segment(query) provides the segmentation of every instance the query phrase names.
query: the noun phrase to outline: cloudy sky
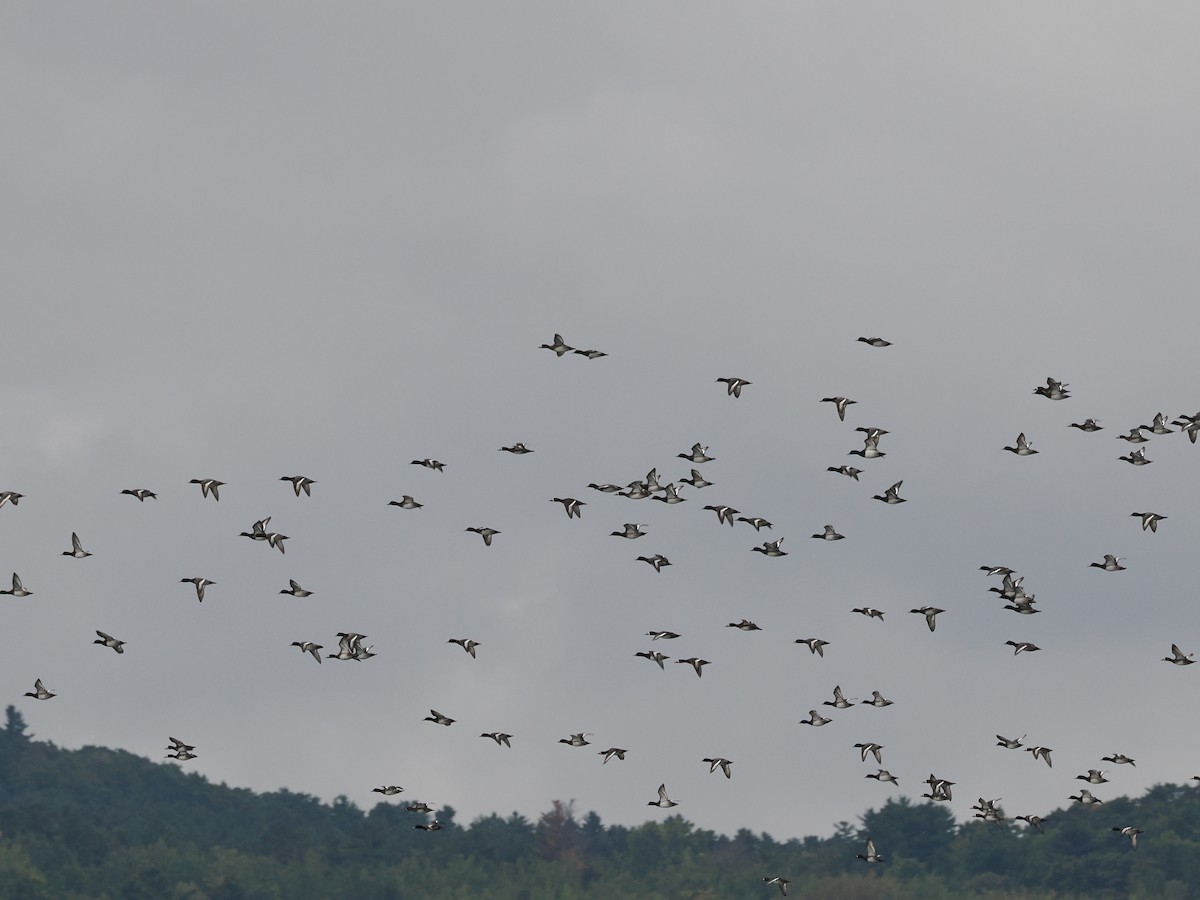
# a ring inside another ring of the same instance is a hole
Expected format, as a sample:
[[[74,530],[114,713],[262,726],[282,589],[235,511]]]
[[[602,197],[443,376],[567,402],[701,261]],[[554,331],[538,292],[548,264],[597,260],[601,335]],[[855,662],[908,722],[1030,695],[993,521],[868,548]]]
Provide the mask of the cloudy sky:
[[[1128,428],[1200,409],[1196,372],[1198,12],[1192,4],[920,5],[617,3],[582,8],[551,4],[174,5],[65,3],[9,7],[0,36],[4,131],[0,488],[27,495],[0,510],[0,573],[18,572],[33,596],[0,600],[6,636],[0,681],[37,736],[71,748],[94,743],[160,759],[169,734],[198,746],[189,768],[233,785],[375,802],[377,784],[472,817],[517,810],[533,818],[559,798],[625,825],[666,814],[646,807],[662,781],[688,820],[725,833],[822,834],[901,793],[917,798],[930,771],[957,783],[954,813],[965,819],[975,797],[1002,797],[1009,814],[1051,812],[1111,753],[1136,757],[1093,791],[1102,799],[1197,775],[1194,670],[1162,663],[1171,643],[1200,652],[1193,580],[1199,449],[1177,433],[1151,439],[1146,467],[1119,462]],[[675,506],[599,494],[587,484],[687,476],[693,442],[709,446],[708,486]],[[982,564],[1017,568],[1044,615],[1006,613]],[[338,631],[364,632],[377,658],[316,664],[289,643],[314,639],[333,652]],[[825,470],[857,460],[861,425],[889,430],[858,483]],[[876,740],[901,789],[876,783],[852,744]],[[237,536],[264,515],[289,538],[286,555]],[[634,657],[650,648],[712,660],[704,675]],[[719,525],[708,503],[771,519],[773,532]],[[994,745],[996,732],[1053,748],[1054,767]],[[828,711],[834,685],[855,699],[880,689],[895,705]],[[1070,383],[1071,399],[1055,403],[1032,394],[1050,376]],[[539,349],[556,331],[600,360]],[[97,628],[129,642],[124,656],[91,644]],[[296,498],[280,475],[316,478],[312,498]],[[870,498],[901,479],[907,504],[887,506]],[[1002,450],[1022,431],[1040,454],[1022,459]],[[1133,510],[1168,515],[1157,535],[1142,531]],[[21,696],[39,676],[59,697],[42,703]],[[1126,557],[1124,573],[1088,568],[1106,552]],[[714,755],[735,760],[729,782],[699,761]],[[585,500],[582,519],[568,520],[554,496]],[[637,542],[609,537],[627,521],[648,526]],[[784,538],[782,559],[749,552],[766,539]],[[829,640],[824,660],[793,642],[802,636]],[[911,607],[943,607],[934,635]],[[183,577],[215,580],[201,606]],[[659,575],[635,557],[657,552],[673,562]],[[315,593],[304,600],[278,594],[292,577]],[[797,723],[816,707],[834,719],[819,730]],[[219,504],[188,481],[224,480]],[[855,398],[843,424],[823,396]],[[1034,640],[1043,650],[1014,657],[1005,640]],[[514,734],[511,751],[478,736],[494,729]],[[450,729],[422,721],[432,707],[458,720]],[[597,750],[628,748],[627,761],[601,765]],[[64,558],[75,530],[92,558]],[[595,734],[583,749],[556,743],[579,730]],[[717,377],[754,382],[734,400]],[[1066,427],[1089,416],[1106,429],[1090,435]],[[140,486],[160,494],[144,504],[118,492]],[[425,504],[410,512],[386,505],[405,493]],[[489,549],[466,526],[501,530]],[[850,612],[866,604],[887,612],[881,623]],[[426,456],[445,462],[443,474],[408,464]],[[517,440],[536,451],[520,458],[497,450]],[[477,660],[446,640],[480,640]],[[847,540],[811,541],[830,522]],[[863,334],[895,342],[881,350],[854,341]],[[683,634],[651,645],[649,629]],[[762,632],[725,628],[745,616]]]

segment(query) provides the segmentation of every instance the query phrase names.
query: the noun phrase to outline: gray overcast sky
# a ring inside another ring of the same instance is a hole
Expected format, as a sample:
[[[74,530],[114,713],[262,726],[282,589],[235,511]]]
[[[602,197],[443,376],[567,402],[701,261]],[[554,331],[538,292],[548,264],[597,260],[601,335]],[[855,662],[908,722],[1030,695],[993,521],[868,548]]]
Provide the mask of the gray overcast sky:
[[[1198,121],[1194,4],[907,5],[618,3],[582,8],[551,4],[45,4],[9,6],[0,33],[4,133],[0,487],[28,497],[0,510],[0,573],[17,570],[33,597],[3,599],[2,683],[37,735],[68,747],[99,743],[160,759],[169,733],[198,746],[191,768],[218,782],[374,802],[380,783],[461,814],[538,814],[560,798],[627,825],[665,814],[645,807],[664,780],[682,815],[705,828],[822,835],[901,791],[871,781],[852,744],[874,740],[910,798],[930,771],[957,783],[954,812],[965,819],[975,797],[1002,797],[1008,813],[1049,813],[1080,785],[1073,778],[1117,751],[1138,759],[1094,791],[1101,799],[1196,775],[1195,670],[1162,664],[1171,643],[1200,652],[1193,582],[1199,449],[1177,433],[1152,439],[1143,468],[1119,462],[1127,428],[1200,408],[1195,370]],[[598,494],[587,483],[686,476],[691,443],[709,445],[708,487],[674,506]],[[1017,568],[1044,615],[1006,613],[979,565]],[[334,651],[337,631],[362,631],[379,656],[365,663],[312,660],[288,644],[311,639]],[[861,445],[860,424],[890,430],[859,483],[825,472]],[[854,699],[880,689],[895,705],[833,711],[827,728],[796,724],[840,686]],[[728,504],[775,522],[772,533],[720,526],[704,504]],[[286,556],[236,536],[265,515],[290,538]],[[703,677],[634,657],[651,648],[712,660]],[[997,732],[1054,748],[1054,766],[994,746]],[[610,353],[597,361],[538,350],[557,330],[571,345]],[[1072,399],[1053,403],[1031,393],[1048,375],[1071,384]],[[90,643],[97,627],[129,642],[123,657]],[[313,497],[296,499],[280,475],[315,477]],[[60,696],[44,704],[20,697],[38,676]],[[1022,431],[1041,453],[1026,459],[1002,451]],[[704,756],[734,759],[733,780],[709,775]],[[1157,535],[1141,531],[1133,510],[1168,515]],[[788,557],[767,559],[749,548],[782,536]],[[1088,568],[1107,552],[1127,557],[1124,573]],[[792,641],[811,635],[832,642],[822,660]],[[586,500],[581,519],[568,521],[554,496]],[[935,635],[909,608],[944,607]],[[628,521],[649,526],[637,542],[608,536]],[[738,401],[725,395],[722,375],[752,380]],[[277,593],[291,577],[316,593],[303,601]],[[870,500],[902,478],[905,505]],[[202,606],[181,577],[215,580]],[[848,537],[837,544],[808,540],[828,522]],[[187,481],[226,481],[216,504]],[[843,424],[822,396],[855,398]],[[656,552],[673,561],[660,575],[634,557]],[[446,640],[455,636],[482,641],[476,661]],[[448,729],[421,721],[431,707],[459,720]],[[515,734],[511,751],[478,736],[495,729]],[[595,732],[586,749],[555,743],[575,731]],[[64,558],[74,530],[94,557]],[[601,765],[597,750],[627,747],[628,760]],[[1066,427],[1088,416],[1106,427],[1092,436]],[[136,486],[160,493],[144,505],[118,491]],[[386,505],[405,493],[426,505],[411,512]],[[724,626],[745,616],[764,628],[749,635]],[[490,549],[464,527],[500,529]],[[865,604],[887,611],[882,623],[849,612]],[[496,451],[516,440],[536,450],[521,458]],[[408,464],[427,456],[447,463],[441,474]],[[878,334],[895,344],[877,351],[854,340]],[[1006,639],[1043,647],[1014,658]],[[684,634],[652,646],[650,628]]]

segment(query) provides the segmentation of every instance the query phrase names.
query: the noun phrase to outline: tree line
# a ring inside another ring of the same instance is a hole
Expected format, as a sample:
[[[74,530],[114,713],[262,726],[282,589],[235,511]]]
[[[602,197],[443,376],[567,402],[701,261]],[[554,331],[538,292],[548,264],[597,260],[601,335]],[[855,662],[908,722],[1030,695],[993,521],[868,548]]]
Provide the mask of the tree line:
[[[863,813],[857,824],[838,823],[833,836],[783,839],[743,829],[730,836],[696,828],[679,814],[635,826],[605,825],[594,812],[578,813],[570,801],[555,801],[537,820],[492,814],[462,825],[448,805],[429,814],[407,812],[401,804],[378,804],[366,813],[342,796],[330,803],[284,790],[268,793],[211,784],[202,776],[121,751],[95,747],[69,751],[30,737],[20,713],[10,705],[0,737],[0,897],[227,900],[355,897],[411,900],[472,895],[503,900],[613,900],[626,897],[719,900],[781,896],[762,877],[780,875],[790,880],[789,897],[819,897],[834,900],[950,900],[954,898],[1148,898],[1174,900],[1200,896],[1200,787],[1159,784],[1138,799],[1116,798],[1092,809],[1069,807],[1046,816],[1043,833],[1011,821],[957,823],[944,805],[898,798]],[[886,862],[870,866],[856,858],[869,834]],[[1136,849],[1111,827],[1131,824],[1143,829]],[[436,832],[413,827],[436,819],[443,826]]]

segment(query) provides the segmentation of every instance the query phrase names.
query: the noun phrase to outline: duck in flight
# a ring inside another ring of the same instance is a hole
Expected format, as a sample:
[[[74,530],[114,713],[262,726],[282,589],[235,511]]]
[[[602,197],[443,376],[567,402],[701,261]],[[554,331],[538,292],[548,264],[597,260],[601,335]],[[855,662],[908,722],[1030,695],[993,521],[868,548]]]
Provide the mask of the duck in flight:
[[[775,558],[788,555],[787,551],[783,551],[780,547],[783,537],[774,541],[764,542],[761,547],[755,547],[751,548],[752,551],[761,553],[765,556]]]
[[[835,404],[835,408],[838,414],[839,420],[844,421],[847,407],[857,402],[846,397],[838,396],[823,398],[820,402],[830,402]]]
[[[719,383],[725,383],[727,386],[727,395],[740,399],[742,388],[746,386],[753,384],[745,379],[729,377],[715,379]]]
[[[872,839],[868,838],[866,841],[865,853],[857,854],[856,858],[861,859],[869,863],[879,863],[884,861],[884,858],[878,854]]]
[[[83,550],[80,540],[77,534],[73,532],[71,536],[72,549],[68,551],[63,551],[61,555],[68,556],[79,559],[85,558],[92,555],[91,553]]]
[[[645,562],[652,566],[656,572],[661,573],[662,567],[671,565],[670,561],[665,556],[657,554],[652,557],[639,556],[636,560]]]
[[[834,526],[830,524],[826,524],[822,533],[814,533],[811,537],[815,539],[820,539],[828,541],[835,541],[844,539],[845,536],[837,532]]]
[[[1010,640],[1005,643],[1014,648],[1014,656],[1024,652],[1036,652],[1042,648],[1030,642],[1023,641],[1019,642]]]
[[[199,485],[202,492],[202,497],[206,498],[211,495],[214,501],[219,501],[219,487],[224,486],[225,483],[212,478],[207,478],[203,479],[191,479],[189,483]]]
[[[696,657],[686,658],[674,660],[678,664],[688,664],[692,666],[698,677],[702,677],[702,667],[711,663],[707,660]]]
[[[883,495],[874,495],[873,499],[881,501],[890,504],[897,504],[906,502],[905,498],[901,498],[898,492],[904,481],[898,481],[887,489]]]
[[[469,639],[450,639],[446,642],[458,645],[473,658],[476,658],[476,648],[481,645],[479,641]]]
[[[713,483],[704,479],[695,468],[690,470],[690,477],[678,479],[680,483],[686,483],[697,489],[700,489],[712,485]]]
[[[418,502],[410,495],[403,495],[401,501],[389,501],[388,505],[393,505],[407,510],[423,508],[423,504]]]
[[[300,475],[283,476],[278,480],[290,482],[294,490],[295,496],[299,497],[302,491],[307,496],[311,496],[311,485],[317,483],[313,479]]]
[[[916,609],[910,610],[910,613],[923,615],[926,620],[928,628],[932,633],[936,628],[936,616],[946,610],[930,606],[926,606]]]
[[[573,517],[576,518],[581,518],[581,507],[588,504],[574,498],[561,498],[555,497],[549,502],[556,502],[562,504],[569,519]]]
[[[674,801],[670,800],[667,794],[664,783],[659,786],[658,791],[658,800],[648,801],[647,805],[663,808],[669,808],[680,805]]]
[[[764,518],[756,516],[750,517],[739,516],[735,521],[746,523],[754,527],[756,531],[766,528],[769,530],[773,530],[773,524]]]
[[[837,467],[827,467],[827,471],[845,475],[852,478],[857,481],[859,480],[858,476],[863,470],[847,465]]]
[[[25,692],[24,696],[31,697],[38,700],[48,700],[58,695],[46,689],[41,679],[36,679],[33,692]]]
[[[553,351],[560,358],[565,354],[575,349],[565,343],[561,335],[556,333],[551,343],[539,345],[539,349],[547,349]]]
[[[112,649],[119,654],[123,654],[125,641],[119,640],[99,630],[94,631],[99,637],[92,642]]]
[[[671,658],[657,651],[643,651],[635,653],[635,656],[642,657],[658,664],[660,668],[665,671],[664,660]]]
[[[722,757],[716,757],[714,758],[705,758],[701,761],[710,764],[710,774],[715,773],[716,769],[720,768],[727,779],[731,779],[731,773],[732,761]]]
[[[1045,386],[1034,387],[1033,393],[1040,395],[1052,400],[1060,400],[1067,399],[1071,396],[1067,389],[1069,385],[1049,377],[1047,377]]]
[[[14,597],[24,597],[29,596],[34,592],[26,590],[23,586],[22,582],[17,573],[12,573],[12,585],[11,589],[0,590],[0,595],[10,595]]]
[[[636,539],[646,535],[648,532],[641,530],[643,526],[637,523],[626,523],[623,527],[624,531],[615,531],[611,532],[611,536],[616,536],[628,539]]]
[[[153,499],[157,499],[157,494],[146,489],[126,489],[121,491],[121,495],[129,495],[134,497],[141,502],[148,498]]]
[[[207,586],[217,584],[205,578],[197,577],[192,578],[184,578],[180,579],[180,583],[191,583],[194,585],[198,601],[203,603]]]
[[[324,647],[311,641],[299,641],[292,642],[291,646],[297,647],[303,652],[310,653],[319,664],[322,662],[320,651]]]
[[[824,648],[829,645],[829,642],[818,638],[804,638],[802,639],[796,639],[794,643],[805,644],[809,648],[811,653],[815,654],[823,658],[824,654]]]
[[[1016,446],[1005,446],[1003,449],[1019,456],[1027,456],[1036,454],[1039,452],[1033,449],[1031,445],[1023,432],[1018,435],[1016,442]]]
[[[708,446],[702,447],[699,441],[693,445],[690,454],[681,453],[677,454],[677,458],[682,458],[698,464],[714,460],[715,458],[707,455]]]
[[[1149,529],[1152,533],[1156,533],[1159,522],[1167,519],[1168,517],[1151,512],[1132,512],[1131,516],[1141,518],[1143,531]]]
[[[481,536],[485,546],[491,547],[493,536],[501,533],[500,531],[487,527],[476,527],[472,526],[465,529],[465,531],[475,533]]]
[[[737,622],[730,622],[726,627],[736,628],[743,631],[757,631],[762,630],[756,623],[744,618]]]
[[[1172,657],[1164,657],[1163,660],[1178,666],[1184,666],[1194,664],[1194,654],[1184,654],[1174,642],[1171,646]]]

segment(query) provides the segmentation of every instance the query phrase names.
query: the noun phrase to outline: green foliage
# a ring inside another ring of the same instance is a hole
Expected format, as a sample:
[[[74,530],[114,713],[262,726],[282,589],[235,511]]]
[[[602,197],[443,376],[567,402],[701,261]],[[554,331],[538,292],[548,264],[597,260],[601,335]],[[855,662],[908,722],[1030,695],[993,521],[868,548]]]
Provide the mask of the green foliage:
[[[832,837],[781,841],[743,829],[731,837],[699,829],[677,814],[633,827],[605,826],[594,812],[577,816],[573,802],[554,801],[535,824],[518,815],[488,815],[462,827],[449,806],[435,812],[443,830],[425,833],[412,826],[431,819],[382,802],[366,813],[342,796],[328,805],[311,796],[284,791],[262,794],[210,784],[202,777],[118,751],[89,747],[70,752],[29,738],[19,714],[10,708],[7,727],[0,734],[0,897],[212,900],[352,897],[406,900],[472,895],[507,900],[617,900],[621,898],[720,900],[776,896],[761,881],[765,873],[791,878],[793,895],[851,900],[950,900],[1158,898],[1191,898],[1200,884],[1200,788],[1159,784],[1142,797],[1110,799],[1100,811],[1074,806],[1047,816],[1044,834],[1003,821],[956,824],[945,806],[900,798],[863,814],[860,828],[841,822]],[[888,862],[872,866],[855,859],[869,833]],[[1144,829],[1137,851],[1111,828],[1119,822]]]

